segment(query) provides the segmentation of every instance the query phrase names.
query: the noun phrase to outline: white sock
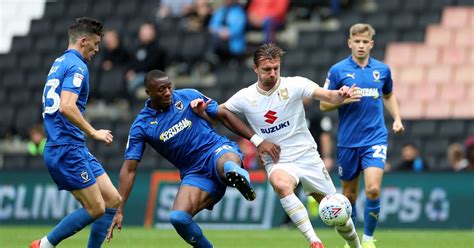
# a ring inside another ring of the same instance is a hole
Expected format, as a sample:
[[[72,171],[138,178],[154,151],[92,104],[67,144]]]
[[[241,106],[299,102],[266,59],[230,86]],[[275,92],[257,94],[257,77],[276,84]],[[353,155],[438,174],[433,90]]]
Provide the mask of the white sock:
[[[310,242],[322,242],[316,234],[309,219],[307,211],[302,203],[295,194],[292,194],[280,199],[283,208],[290,218],[295,225],[306,238]]]
[[[365,234],[363,234],[363,236],[362,240],[364,241],[369,240],[373,240],[373,236],[369,236]]]
[[[345,225],[341,226],[336,226],[335,228],[339,235],[345,239],[347,244],[352,248],[360,248],[361,246],[360,241],[357,235],[357,233],[355,227],[351,218],[349,218]]]
[[[53,248],[55,247],[51,244],[47,238],[47,236],[44,236],[41,240],[40,244],[40,248]]]

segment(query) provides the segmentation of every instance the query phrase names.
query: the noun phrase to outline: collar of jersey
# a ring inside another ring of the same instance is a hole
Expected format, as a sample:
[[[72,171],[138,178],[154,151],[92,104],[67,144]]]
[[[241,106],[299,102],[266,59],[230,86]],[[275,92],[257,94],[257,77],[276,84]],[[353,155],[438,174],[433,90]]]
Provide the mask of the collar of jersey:
[[[355,68],[362,68],[352,59],[352,55],[351,54],[348,58],[349,63]],[[368,64],[366,66],[367,68],[371,68],[372,66],[373,61],[371,57],[369,57]]]
[[[65,53],[72,53],[76,55],[78,57],[83,61],[86,62],[83,57],[78,50],[72,49],[68,49],[70,50],[66,50]]]
[[[149,113],[153,115],[158,115],[156,114],[162,113],[167,111],[169,110],[157,110],[153,108],[150,107],[151,100],[152,99],[148,98],[145,103],[145,110]],[[174,98],[173,96],[172,103],[173,104],[171,104],[173,107],[175,100],[174,102]],[[171,105],[170,107],[171,110]]]
[[[280,86],[281,78],[280,76],[277,82],[274,87],[267,91],[266,91],[262,89],[258,86],[258,81],[256,85],[257,92],[265,96],[269,96],[273,94],[278,88]]]

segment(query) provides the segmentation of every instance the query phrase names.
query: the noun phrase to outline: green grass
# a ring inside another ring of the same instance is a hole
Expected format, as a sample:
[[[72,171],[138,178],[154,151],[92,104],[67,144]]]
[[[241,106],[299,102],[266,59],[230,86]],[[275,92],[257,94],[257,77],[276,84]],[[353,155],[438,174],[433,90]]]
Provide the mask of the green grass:
[[[376,231],[377,247],[384,248],[474,248],[474,230],[454,231],[430,230],[421,230],[417,229],[403,230],[399,229],[395,230],[380,229]],[[288,248],[309,247],[302,235],[296,229],[273,229],[271,230],[203,230],[216,248]],[[174,230],[152,229],[125,226],[121,233],[116,233],[114,239],[109,243],[102,246],[111,248],[158,247],[175,248],[190,247],[177,235]],[[5,248],[27,247],[31,240],[40,238],[49,231],[52,227],[24,226],[0,226],[0,247]],[[342,248],[343,241],[334,230],[326,229],[317,230],[317,233],[324,243],[326,248]],[[89,229],[85,229],[61,243],[60,247],[68,248],[79,247],[86,247]]]

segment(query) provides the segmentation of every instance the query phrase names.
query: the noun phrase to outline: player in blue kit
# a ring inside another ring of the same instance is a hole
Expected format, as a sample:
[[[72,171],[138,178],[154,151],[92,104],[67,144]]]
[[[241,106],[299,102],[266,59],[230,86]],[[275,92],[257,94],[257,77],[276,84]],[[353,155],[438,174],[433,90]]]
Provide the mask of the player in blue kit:
[[[320,110],[327,111],[339,108],[338,149],[337,160],[339,177],[342,181],[342,192],[352,203],[353,213],[352,217],[354,222],[356,217],[355,205],[358,192],[359,178],[360,171],[364,171],[366,202],[364,212],[364,233],[361,244],[365,248],[375,248],[373,234],[377,223],[380,210],[380,198],[381,184],[386,157],[388,138],[388,133],[385,125],[383,107],[385,106],[394,120],[392,128],[396,134],[405,130],[402,123],[396,98],[392,91],[392,81],[390,68],[385,64],[369,56],[374,43],[373,38],[375,31],[369,24],[355,24],[350,28],[348,45],[352,52],[351,56],[335,64],[330,70],[324,87],[333,90],[345,86],[355,85],[359,87],[363,97],[360,102],[338,105],[320,101]]]
[[[43,95],[43,115],[47,141],[44,151],[44,158],[48,171],[60,190],[69,190],[81,204],[81,208],[65,216],[55,228],[43,238],[32,242],[30,247],[34,248],[55,247],[60,242],[84,228],[88,224],[92,223],[88,247],[100,247],[104,240],[109,226],[121,201],[121,197],[101,165],[86,147],[84,133],[97,140],[102,141],[108,145],[112,143],[113,137],[109,130],[95,130],[83,117],[89,91],[89,73],[86,63],[97,53],[102,34],[102,25],[98,20],[83,17],[76,19],[69,28],[69,46],[63,55],[55,60],[48,74]]]
[[[188,243],[195,247],[213,247],[203,234],[202,229],[193,221],[192,217],[205,208],[212,210],[213,206],[223,197],[227,186],[236,187],[246,199],[251,201],[256,197],[255,192],[250,183],[248,172],[241,168],[242,155],[236,143],[216,133],[206,118],[202,118],[195,113],[198,104],[190,104],[198,99],[208,104],[206,110],[208,117],[216,118],[228,128],[237,134],[252,141],[259,148],[259,154],[267,153],[276,161],[279,157],[280,147],[265,141],[254,133],[237,117],[227,110],[221,110],[216,102],[193,89],[172,90],[172,83],[164,72],[157,70],[152,70],[145,76],[145,89],[149,98],[131,126],[124,162],[121,169],[119,179],[119,191],[123,199],[111,226],[109,230],[108,240],[112,239],[115,226],[120,230],[122,225],[123,215],[123,209],[131,191],[135,179],[137,167],[147,144],[176,166],[180,170],[181,183],[170,216],[170,221],[180,236]]]

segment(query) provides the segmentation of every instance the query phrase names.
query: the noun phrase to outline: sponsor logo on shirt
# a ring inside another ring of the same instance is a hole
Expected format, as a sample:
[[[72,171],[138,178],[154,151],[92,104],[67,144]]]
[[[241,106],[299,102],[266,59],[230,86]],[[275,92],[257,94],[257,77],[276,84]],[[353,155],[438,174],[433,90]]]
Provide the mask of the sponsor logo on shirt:
[[[73,85],[76,87],[80,87],[83,79],[84,77],[83,75],[79,73],[75,73],[74,76],[73,81]]]
[[[380,95],[378,89],[376,88],[362,88],[361,91],[363,97],[373,97],[375,99],[379,98]]]
[[[279,124],[279,125],[267,128],[262,128],[260,129],[261,133],[265,134],[269,134],[275,132],[279,130],[287,127],[290,126],[290,122],[289,121],[285,121],[285,122]]]
[[[277,112],[270,110],[263,116],[266,117],[265,122],[272,124],[279,118],[276,116]]]
[[[171,128],[164,132],[160,134],[160,140],[164,142],[172,138],[179,133],[184,130],[191,127],[192,126],[192,122],[185,118],[171,127]]]

